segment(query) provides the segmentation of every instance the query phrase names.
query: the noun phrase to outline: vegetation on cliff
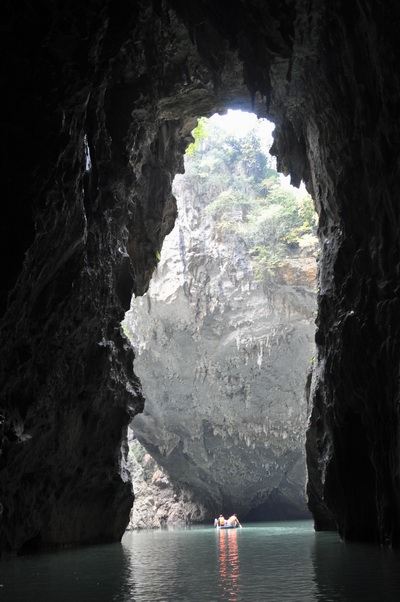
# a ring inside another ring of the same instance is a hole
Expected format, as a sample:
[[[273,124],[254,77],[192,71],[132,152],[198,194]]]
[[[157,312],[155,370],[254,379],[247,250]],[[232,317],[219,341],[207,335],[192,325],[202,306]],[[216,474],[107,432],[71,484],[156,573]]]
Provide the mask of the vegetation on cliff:
[[[265,140],[265,130],[255,116],[247,129],[227,127],[223,117],[215,115],[211,119],[201,118],[193,133],[195,141],[188,147],[185,163],[185,177],[187,184],[204,203],[204,213],[211,218],[216,238],[232,237],[240,244],[244,244],[252,259],[255,280],[265,283],[278,279],[286,258],[307,249],[314,252],[317,244],[316,231],[316,215],[311,197],[304,191],[297,191],[287,186],[275,168],[275,160],[267,153],[273,139]],[[241,113],[236,112],[238,122]]]

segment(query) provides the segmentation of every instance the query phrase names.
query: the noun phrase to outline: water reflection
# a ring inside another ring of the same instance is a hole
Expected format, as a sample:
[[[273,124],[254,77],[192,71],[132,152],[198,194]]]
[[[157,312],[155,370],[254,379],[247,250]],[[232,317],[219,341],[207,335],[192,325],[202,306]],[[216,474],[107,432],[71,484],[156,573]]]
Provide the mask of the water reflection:
[[[222,529],[217,531],[219,551],[219,566],[220,584],[224,593],[229,597],[225,599],[229,602],[237,602],[239,599],[240,586],[239,588],[240,571],[239,552],[237,536],[237,529]]]
[[[0,602],[10,602],[82,602],[86,601],[109,602],[117,599],[126,573],[126,564],[121,544],[111,544],[102,546],[90,546],[86,548],[65,550],[49,554],[45,553],[36,555],[10,558],[0,560]]]
[[[311,521],[247,525],[237,530],[217,530],[212,527],[167,531],[135,532],[125,534],[122,545],[98,546],[30,557],[14,558],[0,563],[0,601],[15,602],[29,601],[52,602],[86,602],[93,600],[97,602],[369,602],[400,602],[400,550],[389,550],[371,546],[341,543],[336,533],[314,533]]]
[[[336,601],[351,600],[397,602],[400,598],[400,557],[399,550],[392,550],[375,546],[340,542],[336,534],[322,533],[316,533],[311,553],[314,570],[314,579],[321,600],[331,600]]]

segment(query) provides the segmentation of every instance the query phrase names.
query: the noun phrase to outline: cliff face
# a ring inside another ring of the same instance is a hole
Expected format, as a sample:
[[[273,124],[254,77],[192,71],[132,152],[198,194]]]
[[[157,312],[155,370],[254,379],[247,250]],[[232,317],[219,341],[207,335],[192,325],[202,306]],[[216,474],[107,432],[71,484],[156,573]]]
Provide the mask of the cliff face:
[[[315,256],[289,257],[285,260],[280,277],[266,286],[255,280],[249,251],[243,243],[239,247],[234,236],[219,232],[206,210],[204,195],[193,191],[190,180],[178,175],[173,190],[178,200],[178,217],[175,228],[164,242],[161,259],[147,294],[134,300],[125,321],[137,351],[135,370],[142,383],[146,400],[144,413],[136,416],[132,424],[133,433],[167,472],[174,484],[194,492],[194,499],[208,509],[209,520],[222,511],[226,513],[238,512],[242,518],[252,516],[260,519],[308,517],[305,495],[305,439],[307,408],[304,392],[307,375],[315,351],[314,334],[316,267]],[[288,269],[295,263],[299,264],[297,271]]]
[[[146,451],[129,429],[128,440],[129,445],[128,464],[135,492],[135,502],[130,514],[130,520],[126,530],[159,528],[167,526],[180,526],[205,521],[206,511],[194,494],[186,489],[174,487],[169,477],[165,472]]]
[[[280,170],[291,174],[294,184],[303,179],[315,199],[320,216],[321,258],[319,264],[318,354],[311,423],[308,433],[309,504],[318,528],[337,528],[344,538],[399,543],[400,531],[398,368],[400,361],[398,312],[399,288],[398,201],[399,85],[397,44],[400,8],[394,3],[296,2],[184,2],[180,0],[116,2],[36,2],[27,1],[2,5],[3,56],[2,84],[7,96],[2,116],[3,176],[1,323],[0,540],[2,550],[119,539],[127,523],[133,495],[124,471],[121,449],[129,422],[144,405],[139,384],[132,370],[133,353],[121,334],[119,324],[129,306],[131,295],[145,292],[165,235],[173,226],[176,210],[170,182],[182,168],[182,155],[197,115],[209,115],[222,108],[254,103],[256,111],[270,116],[277,124],[274,149]]]

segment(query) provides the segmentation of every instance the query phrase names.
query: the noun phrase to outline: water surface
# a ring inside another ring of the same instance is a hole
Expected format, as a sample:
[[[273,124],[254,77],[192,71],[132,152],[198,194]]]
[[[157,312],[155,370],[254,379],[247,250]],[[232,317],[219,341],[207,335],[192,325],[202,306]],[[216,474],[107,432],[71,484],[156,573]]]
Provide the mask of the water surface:
[[[259,523],[235,530],[215,530],[212,526],[173,530],[131,532],[125,534],[121,544],[88,547],[84,549],[10,559],[0,563],[0,601],[11,602],[59,601],[172,602],[209,601],[242,602],[392,602],[400,600],[400,553],[364,545],[342,544],[335,533],[314,533],[311,520],[279,523]]]

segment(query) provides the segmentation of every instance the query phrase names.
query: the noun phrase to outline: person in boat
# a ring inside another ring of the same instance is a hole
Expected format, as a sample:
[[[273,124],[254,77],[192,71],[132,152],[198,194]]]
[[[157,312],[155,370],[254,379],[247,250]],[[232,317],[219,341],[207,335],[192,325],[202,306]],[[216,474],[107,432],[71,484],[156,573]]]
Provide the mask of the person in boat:
[[[220,515],[217,522],[218,522],[218,526],[224,526],[226,521],[225,520],[224,516],[221,513]]]
[[[227,524],[232,526],[241,527],[241,525],[238,519],[236,514],[234,514],[227,519]]]

